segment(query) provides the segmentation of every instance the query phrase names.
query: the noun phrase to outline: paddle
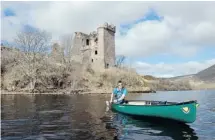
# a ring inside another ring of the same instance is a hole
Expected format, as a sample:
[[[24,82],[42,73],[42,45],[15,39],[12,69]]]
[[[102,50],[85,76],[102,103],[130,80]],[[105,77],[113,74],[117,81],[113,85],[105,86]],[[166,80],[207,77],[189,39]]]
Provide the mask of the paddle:
[[[106,101],[106,111],[109,111],[109,105],[110,105],[109,101]]]
[[[112,102],[113,98],[113,93],[111,93],[111,97],[110,101],[106,101],[106,111],[110,110],[109,109],[110,103]]]

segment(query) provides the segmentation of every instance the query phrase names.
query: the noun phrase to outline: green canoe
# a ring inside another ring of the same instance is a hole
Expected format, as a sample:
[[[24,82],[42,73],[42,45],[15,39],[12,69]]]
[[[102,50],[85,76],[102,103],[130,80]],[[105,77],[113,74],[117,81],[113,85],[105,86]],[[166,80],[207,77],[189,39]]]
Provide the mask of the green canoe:
[[[111,106],[112,110],[125,114],[133,116],[144,117],[155,117],[169,119],[179,121],[185,123],[191,123],[195,121],[196,119],[196,109],[198,105],[197,101],[191,101],[176,103],[178,102],[150,101],[145,101],[129,100],[125,102],[127,103],[121,104],[114,104],[116,103],[111,104]]]

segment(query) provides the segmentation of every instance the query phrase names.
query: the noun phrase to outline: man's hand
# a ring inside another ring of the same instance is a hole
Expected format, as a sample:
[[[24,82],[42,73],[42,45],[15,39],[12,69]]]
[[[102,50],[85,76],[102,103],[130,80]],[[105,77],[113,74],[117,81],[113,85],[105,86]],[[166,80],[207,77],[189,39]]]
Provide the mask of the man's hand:
[[[112,101],[115,103],[117,103],[117,100]]]

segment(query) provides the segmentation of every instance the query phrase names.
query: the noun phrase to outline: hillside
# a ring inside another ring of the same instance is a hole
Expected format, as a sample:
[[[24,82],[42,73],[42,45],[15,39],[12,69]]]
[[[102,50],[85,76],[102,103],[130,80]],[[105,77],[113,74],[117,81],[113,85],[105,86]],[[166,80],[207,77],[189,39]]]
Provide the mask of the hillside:
[[[185,82],[177,81],[160,80],[160,79],[148,75],[142,76],[137,73],[133,70],[126,68],[127,67],[121,68],[117,67],[106,69],[99,71],[94,70],[89,66],[87,67],[75,62],[67,62],[63,55],[51,55],[43,57],[43,59],[40,59],[40,55],[36,56],[38,60],[43,60],[39,63],[34,61],[30,61],[32,63],[27,63],[28,61],[23,61],[24,54],[17,50],[10,49],[6,47],[1,47],[1,52],[2,56],[1,63],[1,89],[9,91],[16,91],[39,92],[58,92],[59,90],[64,91],[67,93],[71,93],[73,91],[84,91],[90,93],[110,93],[112,88],[115,87],[118,80],[122,80],[130,92],[150,92],[158,90],[191,90],[190,85]],[[53,54],[60,54],[60,52],[57,52]],[[28,58],[32,58],[30,54]],[[33,68],[29,70],[29,66]]]
[[[206,69],[201,71],[196,74],[195,73],[195,77],[196,77],[200,80],[206,82],[215,82],[215,64]]]
[[[186,75],[182,76],[180,76],[169,78],[165,78],[165,80],[174,81],[180,81],[189,82],[190,85],[192,89],[215,89],[215,64],[195,74]]]
[[[124,68],[114,68],[106,69],[99,71],[94,70],[89,66],[84,66],[79,63],[73,61],[69,63],[65,61],[64,56],[60,55],[50,55],[46,57],[39,63],[35,63],[36,67],[31,69],[31,71],[28,71],[27,67],[31,66],[31,63],[23,63],[23,56],[18,54],[22,52],[5,47],[1,47],[1,57],[2,55],[1,64],[1,89],[9,91],[16,91],[39,92],[47,92],[64,91],[67,93],[74,91],[84,91],[94,93],[109,93],[113,87],[115,87],[118,80],[123,80],[130,92],[136,92],[150,92],[151,90],[146,84],[143,78],[134,71]],[[32,89],[31,82],[31,78],[35,78],[34,85]],[[59,54],[57,51],[55,54]]]

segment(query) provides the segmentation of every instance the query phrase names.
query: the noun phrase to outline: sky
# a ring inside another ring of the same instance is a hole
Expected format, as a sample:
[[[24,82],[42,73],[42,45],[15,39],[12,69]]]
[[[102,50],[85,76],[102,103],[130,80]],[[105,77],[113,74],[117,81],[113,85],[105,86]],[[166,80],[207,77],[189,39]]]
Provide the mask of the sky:
[[[126,63],[130,66],[136,69],[138,73],[145,75],[152,75],[162,77],[169,77],[192,74],[196,73],[214,64],[215,64],[215,2],[212,1],[208,2],[199,1],[187,2],[183,1],[179,2],[121,2],[116,2],[112,1],[106,2],[95,2],[71,1],[63,2],[51,1],[45,2],[41,1],[23,2],[9,2],[5,1],[1,3],[1,42],[12,42],[18,31],[28,28],[32,29],[37,28],[50,32],[53,37],[53,42],[58,41],[61,36],[68,34],[72,34],[77,31],[88,33],[95,30],[100,25],[106,22],[116,25],[115,44],[117,55],[125,55],[127,59]]]

